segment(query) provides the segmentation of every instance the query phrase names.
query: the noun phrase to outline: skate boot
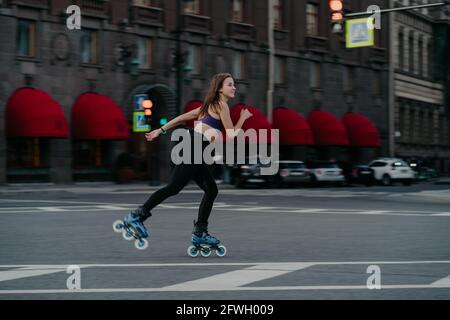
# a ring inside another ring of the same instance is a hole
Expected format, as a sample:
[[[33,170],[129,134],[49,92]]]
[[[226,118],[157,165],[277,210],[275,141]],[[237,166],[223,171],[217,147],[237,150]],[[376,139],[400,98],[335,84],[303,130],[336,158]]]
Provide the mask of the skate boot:
[[[207,230],[207,223],[194,222],[194,228],[192,236],[192,243],[193,245],[188,248],[188,254],[192,257],[197,257],[200,252],[203,257],[209,257],[213,249],[220,258],[226,255],[226,247],[220,244],[220,240],[209,234]]]
[[[145,214],[145,213],[142,207],[140,207],[128,214],[123,220],[124,221],[119,220],[113,223],[113,227],[115,232],[121,233],[124,239],[129,241],[135,239],[135,247],[140,250],[145,250],[148,246],[148,242],[145,238],[149,237],[149,233],[143,223],[143,220],[147,217],[151,216],[151,213]]]

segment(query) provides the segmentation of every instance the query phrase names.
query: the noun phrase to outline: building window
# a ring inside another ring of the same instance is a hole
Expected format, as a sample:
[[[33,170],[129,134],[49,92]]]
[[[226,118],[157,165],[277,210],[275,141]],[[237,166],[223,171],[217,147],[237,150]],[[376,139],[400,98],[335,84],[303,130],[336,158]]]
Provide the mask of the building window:
[[[8,168],[49,168],[49,152],[50,144],[48,139],[36,138],[24,138],[8,139],[8,156],[7,158]]]
[[[32,21],[26,20],[18,20],[17,29],[17,55],[21,56],[32,57],[36,57],[36,23]]]
[[[429,78],[433,78],[434,70],[434,63],[433,56],[434,58],[433,47],[431,41],[430,41],[427,46],[428,56],[428,76]]]
[[[97,64],[98,40],[98,36],[96,31],[84,29],[81,32],[81,62],[87,64]]]
[[[232,21],[241,23],[244,22],[244,1],[246,0],[232,0]]]
[[[414,64],[415,66],[414,59],[415,59],[414,54],[414,38],[412,32],[409,37],[408,45],[409,47],[409,72],[413,73],[414,71]]]
[[[200,15],[201,12],[200,7],[200,0],[193,0],[184,2],[184,13],[189,14],[196,15]]]
[[[383,84],[382,73],[377,71],[374,71],[374,79],[373,81],[374,95],[378,96],[382,96],[383,94]]]
[[[310,79],[310,84],[311,88],[321,88],[322,77],[321,76],[321,64],[317,62],[311,62]]]
[[[400,70],[403,70],[404,68],[404,35],[402,31],[400,31],[398,35],[398,66]]]
[[[316,4],[307,3],[309,4],[306,4],[306,32],[307,36],[318,36],[319,34],[319,6]]]
[[[419,40],[418,45],[418,63],[419,75],[423,76],[423,57],[424,53],[423,46],[423,41],[422,36]]]
[[[241,51],[235,51],[233,55],[232,68],[232,73],[235,79],[239,79],[240,80],[245,79],[246,75],[245,70],[246,63],[245,65],[245,53]]]
[[[73,150],[73,168],[76,169],[95,168],[93,167],[102,168],[107,167],[108,165],[105,160],[110,150],[110,142],[103,140],[80,140],[78,141],[74,141],[72,148]]]
[[[283,0],[273,0],[273,13],[274,25],[274,29],[278,29],[279,30],[283,29]]]
[[[274,83],[277,84],[284,84],[285,82],[285,72],[286,68],[285,67],[285,59],[281,57],[275,57],[274,66]]]
[[[152,68],[152,64],[153,56],[152,58],[153,48],[153,43],[151,39],[147,38],[140,37],[138,40],[138,50],[139,68],[144,69],[150,69]]]
[[[189,48],[188,62],[188,66],[187,67],[191,69],[190,71],[192,75],[200,75],[202,72],[203,59],[202,50],[201,46],[197,45],[190,45]]]
[[[355,68],[346,66],[344,70],[344,78],[343,80],[344,92],[350,92],[354,91],[354,80],[355,74],[354,69]]]

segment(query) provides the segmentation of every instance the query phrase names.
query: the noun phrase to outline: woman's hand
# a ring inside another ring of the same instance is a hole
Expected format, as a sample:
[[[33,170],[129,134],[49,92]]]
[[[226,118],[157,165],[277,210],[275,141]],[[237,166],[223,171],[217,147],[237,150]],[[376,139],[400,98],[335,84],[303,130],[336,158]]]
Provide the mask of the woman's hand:
[[[245,120],[244,121],[253,116],[253,114],[247,109],[242,109],[240,115],[241,119]]]
[[[161,129],[156,129],[150,132],[146,133],[145,132],[145,136],[146,140],[150,142],[156,139],[161,133]]]

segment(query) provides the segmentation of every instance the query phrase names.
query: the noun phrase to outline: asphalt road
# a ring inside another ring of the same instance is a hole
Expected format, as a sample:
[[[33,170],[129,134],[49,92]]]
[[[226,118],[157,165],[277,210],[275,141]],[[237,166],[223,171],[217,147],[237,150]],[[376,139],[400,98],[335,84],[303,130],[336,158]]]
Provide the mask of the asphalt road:
[[[112,230],[112,223],[146,200],[151,191],[145,186],[85,185],[79,186],[22,186],[0,189],[0,299],[151,299],[211,300],[390,299],[450,299],[450,185],[422,184],[410,186],[297,189],[239,189],[221,188],[210,221],[210,232],[221,240],[228,250],[226,257],[192,258],[187,255],[192,226],[202,194],[197,188],[189,188],[154,209],[152,218],[146,223],[151,233],[148,250],[140,251]]]

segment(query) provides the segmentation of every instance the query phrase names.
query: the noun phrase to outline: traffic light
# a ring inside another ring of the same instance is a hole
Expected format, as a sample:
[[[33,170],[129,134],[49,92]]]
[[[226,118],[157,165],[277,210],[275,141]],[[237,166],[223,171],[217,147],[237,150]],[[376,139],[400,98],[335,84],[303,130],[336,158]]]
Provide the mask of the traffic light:
[[[329,0],[329,6],[331,14],[331,29],[332,33],[339,33],[344,31],[344,21],[343,4],[343,0]]]
[[[144,111],[144,115],[147,121],[147,125],[148,123],[150,126],[151,122],[152,110],[151,110],[153,106],[153,102],[150,100],[144,100],[143,99],[142,104]]]

